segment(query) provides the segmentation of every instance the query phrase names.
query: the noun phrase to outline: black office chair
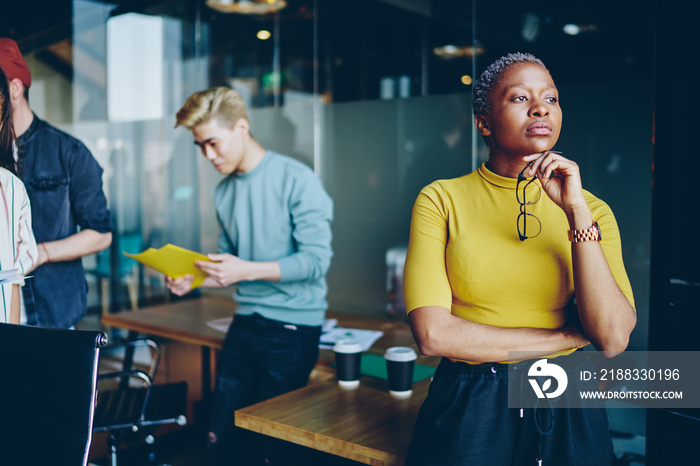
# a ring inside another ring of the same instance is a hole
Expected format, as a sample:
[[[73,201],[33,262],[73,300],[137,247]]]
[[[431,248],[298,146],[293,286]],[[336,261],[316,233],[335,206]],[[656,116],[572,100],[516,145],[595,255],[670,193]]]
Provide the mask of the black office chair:
[[[152,447],[155,441],[153,433],[156,427],[167,424],[185,425],[187,421],[185,414],[187,406],[187,382],[160,384],[153,383],[160,359],[160,347],[155,341],[148,339],[140,339],[110,345],[102,356],[105,361],[107,352],[124,351],[120,355],[126,363],[120,370],[98,374],[98,396],[93,428],[93,432],[105,432],[109,434],[107,440],[111,466],[117,466],[118,457],[117,453],[119,446],[137,441],[143,441]],[[131,352],[140,348],[147,349],[149,361],[145,370],[133,369]],[[155,462],[155,453],[153,449],[147,453],[149,460]]]
[[[1,371],[0,380],[0,464],[30,466],[47,464],[73,466],[87,464],[92,432],[99,350],[107,343],[107,335],[102,332],[52,329],[29,326],[0,323],[0,338]]]

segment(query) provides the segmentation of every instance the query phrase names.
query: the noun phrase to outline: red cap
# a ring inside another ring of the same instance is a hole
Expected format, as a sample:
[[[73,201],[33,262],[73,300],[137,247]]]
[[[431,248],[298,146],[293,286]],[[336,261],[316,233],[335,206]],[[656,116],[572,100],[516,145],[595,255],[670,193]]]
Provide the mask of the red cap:
[[[0,38],[0,67],[10,80],[18,78],[27,89],[31,86],[31,73],[27,66],[26,62],[21,53],[16,42],[9,38]]]

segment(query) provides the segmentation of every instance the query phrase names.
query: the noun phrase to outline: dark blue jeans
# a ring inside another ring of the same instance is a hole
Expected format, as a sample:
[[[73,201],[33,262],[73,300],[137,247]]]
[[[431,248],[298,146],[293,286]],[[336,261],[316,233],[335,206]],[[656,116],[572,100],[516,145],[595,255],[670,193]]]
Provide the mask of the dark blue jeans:
[[[520,409],[508,408],[508,365],[493,363],[474,365],[458,362],[454,363],[443,357],[430,386],[429,393],[418,415],[406,466],[535,466],[537,457],[542,458],[542,466],[611,466],[614,457],[606,410],[602,402],[596,408],[552,408],[525,409],[521,418]],[[552,360],[570,371],[595,370],[589,360],[578,351]],[[584,382],[570,377],[566,393],[576,393],[580,390],[598,390],[594,381]],[[534,361],[526,361],[518,364],[528,368]]]
[[[293,325],[265,318],[258,314],[236,316],[227,333],[224,344],[217,362],[217,375],[210,431],[216,435],[217,441],[211,446],[212,456],[217,464],[235,465],[262,464],[265,447],[263,437],[236,427],[234,418],[236,410],[305,386],[311,372],[318,360],[318,346],[321,330],[320,326]]]

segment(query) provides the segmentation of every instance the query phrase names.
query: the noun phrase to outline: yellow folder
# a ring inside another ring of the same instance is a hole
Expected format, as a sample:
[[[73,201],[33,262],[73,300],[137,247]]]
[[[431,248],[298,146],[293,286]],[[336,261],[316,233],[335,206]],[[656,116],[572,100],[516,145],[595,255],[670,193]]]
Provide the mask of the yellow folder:
[[[188,274],[194,275],[194,281],[192,285],[192,289],[200,287],[208,275],[194,265],[194,261],[211,261],[206,255],[179,247],[171,244],[168,244],[158,249],[150,248],[138,254],[131,254],[123,251],[123,254],[159,272],[176,279]]]

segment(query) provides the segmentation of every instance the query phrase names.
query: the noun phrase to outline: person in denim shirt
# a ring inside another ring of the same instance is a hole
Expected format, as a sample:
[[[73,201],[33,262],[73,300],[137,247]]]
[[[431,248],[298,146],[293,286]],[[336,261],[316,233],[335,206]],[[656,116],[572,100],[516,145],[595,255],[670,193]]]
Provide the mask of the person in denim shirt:
[[[106,249],[111,243],[112,220],[102,188],[102,169],[89,151],[81,142],[38,118],[32,111],[28,102],[28,91],[31,84],[31,74],[15,42],[7,38],[0,38],[0,65],[10,81],[10,94],[13,111],[15,131],[19,145],[18,153],[21,178],[25,185],[31,202],[34,235],[38,243],[39,258],[32,273],[33,277],[23,288],[25,318],[27,324],[57,328],[71,328],[85,316],[87,304],[87,285],[81,258]]]

